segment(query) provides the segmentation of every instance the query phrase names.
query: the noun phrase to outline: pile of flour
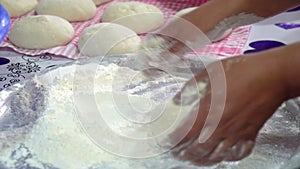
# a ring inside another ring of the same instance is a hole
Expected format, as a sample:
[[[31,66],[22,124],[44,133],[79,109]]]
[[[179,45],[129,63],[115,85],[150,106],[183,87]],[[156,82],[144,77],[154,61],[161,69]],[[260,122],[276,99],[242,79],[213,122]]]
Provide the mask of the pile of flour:
[[[114,64],[103,66],[95,64],[89,64],[80,66],[71,66],[71,68],[59,68],[62,70],[56,70],[45,75],[41,78],[41,83],[47,89],[46,108],[42,114],[21,144],[17,144],[0,153],[0,166],[2,161],[6,162],[3,165],[9,168],[16,168],[17,165],[25,165],[18,162],[21,159],[26,166],[38,168],[70,168],[74,169],[97,168],[148,168],[156,165],[163,166],[166,160],[147,159],[148,163],[142,160],[130,160],[113,155],[99,148],[87,135],[83,129],[80,122],[77,117],[74,95],[93,95],[100,92],[110,92],[115,91],[132,95],[144,91],[145,95],[139,96],[142,99],[156,97],[162,94],[164,98],[168,97],[166,93],[178,90],[186,79],[176,79],[170,75],[166,75],[151,81],[141,73],[124,67],[120,67]],[[149,91],[147,95],[147,89],[164,83],[169,84],[167,88]],[[174,164],[174,162],[167,165]]]

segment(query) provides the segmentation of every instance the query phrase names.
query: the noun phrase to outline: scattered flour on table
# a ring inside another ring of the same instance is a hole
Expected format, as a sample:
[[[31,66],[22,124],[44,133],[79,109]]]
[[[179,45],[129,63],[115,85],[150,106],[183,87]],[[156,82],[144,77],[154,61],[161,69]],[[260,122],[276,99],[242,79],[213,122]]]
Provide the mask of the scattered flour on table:
[[[93,94],[99,92],[110,92],[114,90],[127,93],[134,93],[148,88],[154,85],[170,81],[174,81],[173,77],[167,75],[153,81],[145,82],[146,78],[142,74],[128,68],[122,67],[112,64],[105,66],[98,66],[96,71],[92,70],[96,64],[84,66],[80,66],[70,70],[74,73],[64,73],[65,75],[56,74],[55,80],[49,80],[51,84],[47,85],[49,94],[46,101],[47,103],[46,109],[41,117],[37,120],[36,124],[26,136],[26,140],[21,142],[27,149],[20,149],[19,156],[26,154],[26,151],[30,151],[32,159],[27,159],[27,163],[38,168],[46,168],[44,164],[50,164],[58,168],[67,169],[65,168],[80,169],[92,167],[97,168],[102,168],[105,166],[109,168],[148,168],[147,165],[137,161],[129,162],[125,159],[113,155],[102,150],[92,142],[83,130],[75,114],[75,109],[73,95],[77,93]],[[16,163],[15,159],[11,159],[11,154],[7,153],[15,150],[13,149],[4,154],[0,152],[0,161],[6,161],[5,165],[9,166],[13,168]],[[136,86],[127,86],[130,90],[124,90],[128,81],[128,77],[131,77],[132,84],[141,84]],[[183,78],[175,82],[179,84],[183,82]],[[68,71],[63,68],[61,72]],[[172,90],[174,86],[166,90]],[[94,85],[94,90],[90,87]],[[161,162],[156,161],[157,165]]]

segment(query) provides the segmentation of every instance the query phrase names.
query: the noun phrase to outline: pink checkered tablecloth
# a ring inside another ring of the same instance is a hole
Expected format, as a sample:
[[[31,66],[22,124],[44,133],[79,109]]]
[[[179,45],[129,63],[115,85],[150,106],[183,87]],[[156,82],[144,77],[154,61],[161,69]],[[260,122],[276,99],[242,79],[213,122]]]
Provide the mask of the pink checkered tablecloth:
[[[31,50],[19,48],[15,46],[11,43],[7,37],[0,45],[0,48],[9,48],[19,53],[29,55],[33,55],[51,54],[65,57],[73,59],[77,59],[79,56],[79,52],[77,48],[77,42],[84,28],[96,23],[99,23],[103,12],[111,3],[123,1],[131,1],[129,0],[113,0],[112,2],[102,5],[97,8],[97,12],[94,18],[84,22],[76,22],[72,23],[75,30],[75,35],[71,42],[70,42],[64,46],[60,46],[44,50]],[[213,55],[218,56],[229,57],[235,55],[240,54],[246,42],[249,31],[249,25],[244,27],[240,27],[235,29],[228,37],[221,41],[208,46],[201,49],[197,52],[198,54],[205,53],[209,53]],[[173,1],[167,0],[140,0],[138,1],[148,3],[158,7],[164,12],[166,20],[180,10],[186,8],[200,5],[208,1],[206,0],[177,0]],[[22,18],[21,16],[20,18],[12,19],[12,25]],[[31,15],[35,15],[34,10],[23,17]]]

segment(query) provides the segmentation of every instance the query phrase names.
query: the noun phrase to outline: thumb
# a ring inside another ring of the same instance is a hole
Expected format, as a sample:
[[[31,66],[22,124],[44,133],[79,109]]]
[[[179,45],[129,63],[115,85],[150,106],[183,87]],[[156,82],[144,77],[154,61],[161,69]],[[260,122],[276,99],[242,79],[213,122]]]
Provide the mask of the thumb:
[[[200,73],[197,77],[198,78],[193,78],[186,83],[180,92],[175,95],[173,99],[173,102],[178,105],[189,105],[203,98],[207,93],[209,85],[209,83],[208,76],[207,78],[205,71],[204,73]]]

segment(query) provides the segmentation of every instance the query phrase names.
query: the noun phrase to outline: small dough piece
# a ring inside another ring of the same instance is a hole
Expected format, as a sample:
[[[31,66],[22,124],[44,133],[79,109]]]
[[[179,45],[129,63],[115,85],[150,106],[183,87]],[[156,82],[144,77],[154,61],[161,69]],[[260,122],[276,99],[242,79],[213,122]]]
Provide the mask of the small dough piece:
[[[84,30],[79,39],[78,43],[78,47],[82,55],[87,56],[102,56],[106,55],[119,54],[132,53],[138,50],[141,40],[139,36],[135,32],[124,26],[113,23],[100,23],[88,27]]]
[[[15,45],[22,48],[31,49],[45,49],[57,46],[64,45],[69,42],[73,38],[74,34],[74,28],[69,22],[62,18],[56,16],[46,15],[38,15],[34,16],[29,16],[22,19],[13,26],[9,34],[9,40]]]
[[[8,12],[10,16],[12,18],[21,16],[31,11],[36,7],[38,3],[37,0],[0,0],[0,2]]]
[[[103,14],[102,19],[103,22],[111,22],[119,24],[127,27],[131,29],[137,33],[140,34],[149,32],[158,28],[163,24],[164,20],[164,15],[162,11],[158,8],[152,5],[140,2],[119,2],[113,4],[106,9]]]
[[[193,11],[199,7],[188,7],[190,8],[186,8],[181,10],[175,14],[175,16],[180,17],[188,13]]]
[[[61,17],[71,22],[80,21],[84,21],[90,19],[95,16],[96,12],[96,6],[92,0],[41,0],[39,4],[38,5],[36,10],[39,15],[53,15]]]
[[[95,4],[97,6],[105,3],[110,1],[112,0],[93,0],[93,1]]]

